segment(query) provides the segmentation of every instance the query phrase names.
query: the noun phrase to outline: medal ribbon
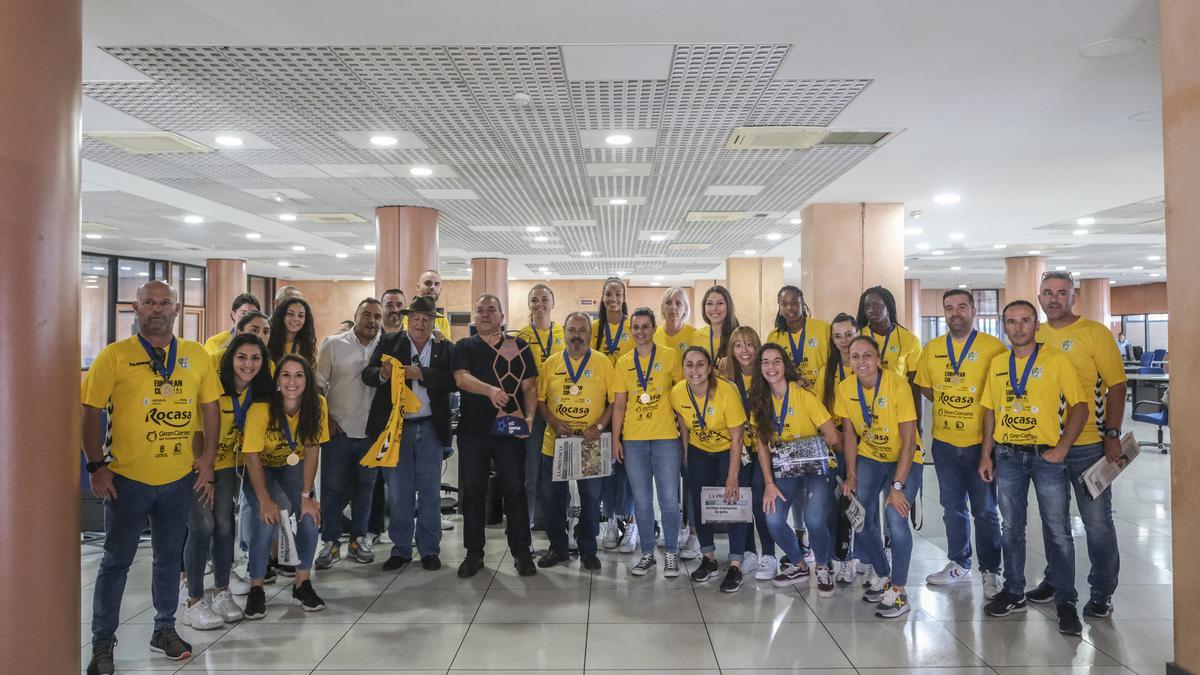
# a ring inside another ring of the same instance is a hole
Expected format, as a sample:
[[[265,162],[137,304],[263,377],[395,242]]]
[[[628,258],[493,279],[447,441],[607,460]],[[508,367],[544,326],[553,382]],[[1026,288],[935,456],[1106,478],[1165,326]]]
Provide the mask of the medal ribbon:
[[[710,325],[710,335],[709,339],[710,345],[710,355],[715,362],[716,356],[716,349],[714,341],[714,335],[713,330]]]
[[[973,329],[967,339],[961,352],[956,356],[954,351],[950,334],[946,333],[946,339],[947,355],[954,375],[959,375],[959,371],[977,335],[977,330]]]
[[[697,400],[692,392],[690,387],[686,387],[693,409],[696,414],[697,424],[700,429],[706,429],[706,421],[704,416],[710,399],[712,387],[707,387],[703,409],[698,406]]]
[[[141,345],[149,357],[151,370],[162,377],[165,383],[170,383],[170,378],[175,368],[178,342],[173,335],[168,349],[165,364],[157,355],[154,348],[144,337],[139,334],[138,339]]]
[[[643,371],[640,362],[640,356],[638,350],[634,348],[634,362],[639,385],[644,392],[648,393],[648,387],[650,379],[650,374],[653,368],[656,356],[656,345],[652,345],[652,349],[646,369]]]
[[[286,442],[293,453],[295,452],[297,444],[291,433],[290,424],[285,413],[281,426],[282,428],[282,433]]]
[[[1034,349],[1025,366],[1019,382],[1015,378],[1016,362],[1015,351],[1010,352],[1009,365],[1009,382],[1015,398],[1023,398],[1027,389],[1028,380],[1037,357],[1040,347],[1040,343],[1035,343]]]
[[[572,384],[577,384],[585,369],[586,365],[589,361],[592,350],[589,349],[581,361],[578,370],[573,370],[569,353],[564,352],[564,362],[568,376]]]
[[[240,404],[236,393],[231,396],[233,414],[235,427],[240,430],[244,429],[247,413],[252,401],[252,388],[247,387],[243,400]]]
[[[887,351],[891,336],[895,331],[896,325],[892,323],[889,329],[885,336],[885,339],[880,351],[881,360],[886,358]],[[871,331],[872,335],[876,335],[872,329]]]
[[[873,412],[878,394],[882,387],[883,371],[881,369],[877,371],[877,381],[874,390],[870,407],[868,408],[866,401],[861,379],[856,380],[859,402],[865,425],[867,428],[871,428],[873,421]]]
[[[839,383],[845,380],[846,376],[845,377],[844,367],[843,363],[839,361],[838,368],[839,366]]]
[[[750,411],[748,398],[748,394],[745,388],[744,379],[739,373],[735,378],[735,383],[739,390],[745,411],[749,413]]]
[[[805,343],[807,320],[805,320],[805,324],[800,333],[799,350],[797,344],[793,340],[791,331],[788,332],[788,338],[793,364],[798,369],[802,363]]]
[[[544,347],[537,329],[531,322],[530,327],[536,342],[542,353],[542,358],[543,362],[549,355],[553,342],[553,322],[550,323],[547,339]]]
[[[788,383],[782,402],[782,406],[779,413],[775,417],[774,421],[775,425],[776,433],[781,435],[785,424],[789,401],[791,387],[791,383]]]
[[[624,329],[624,319],[619,323],[615,337],[611,337],[610,325],[605,316],[603,330],[606,349],[608,354],[616,354],[619,350],[619,345]]]

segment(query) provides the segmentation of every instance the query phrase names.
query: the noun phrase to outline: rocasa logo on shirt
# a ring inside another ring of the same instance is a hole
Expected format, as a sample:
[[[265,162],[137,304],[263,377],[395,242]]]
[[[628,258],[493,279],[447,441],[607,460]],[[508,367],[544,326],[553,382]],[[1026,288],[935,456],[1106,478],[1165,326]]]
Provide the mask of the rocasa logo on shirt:
[[[951,394],[944,392],[939,392],[939,403],[943,404],[951,408],[960,410],[968,408],[972,406],[974,402],[974,396],[955,394]]]
[[[165,425],[174,428],[185,428],[191,425],[192,419],[192,410],[161,410],[157,408],[152,408],[146,412],[145,422],[160,425]]]
[[[582,419],[592,412],[590,407],[580,406],[571,406],[560,404],[555,411],[557,415],[564,416],[574,420]]]
[[[1003,425],[1016,430],[1024,432],[1032,431],[1036,427],[1037,417],[1030,415],[1024,415],[1009,413],[1005,413],[1001,419]]]

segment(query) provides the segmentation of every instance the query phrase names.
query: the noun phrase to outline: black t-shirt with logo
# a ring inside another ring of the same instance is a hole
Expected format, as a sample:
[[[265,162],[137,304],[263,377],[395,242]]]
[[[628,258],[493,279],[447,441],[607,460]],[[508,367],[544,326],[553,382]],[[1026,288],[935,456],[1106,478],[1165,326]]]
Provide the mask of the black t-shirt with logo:
[[[517,404],[524,405],[524,400],[520,390],[520,380],[538,377],[536,360],[526,342],[520,338],[506,337],[505,341],[508,345],[502,354],[480,336],[476,335],[458,341],[453,352],[451,371],[465,370],[480,381],[493,386],[500,386],[503,390],[516,397],[516,403],[511,401],[506,408],[506,413],[526,416],[533,411],[524,410],[518,413]],[[461,394],[460,416],[457,433],[468,435],[489,435],[498,411],[487,396],[470,393],[464,390]]]

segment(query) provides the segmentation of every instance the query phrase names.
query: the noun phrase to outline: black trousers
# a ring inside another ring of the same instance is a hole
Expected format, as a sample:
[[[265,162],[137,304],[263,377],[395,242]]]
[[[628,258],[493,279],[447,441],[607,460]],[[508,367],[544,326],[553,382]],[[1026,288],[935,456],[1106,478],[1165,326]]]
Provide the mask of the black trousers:
[[[460,508],[462,513],[464,546],[468,553],[482,555],[484,551],[487,498],[490,472],[493,466],[496,470],[495,489],[503,500],[508,544],[513,555],[528,554],[531,550],[531,538],[527,500],[525,489],[525,439],[498,436],[460,435],[458,439],[459,489]]]

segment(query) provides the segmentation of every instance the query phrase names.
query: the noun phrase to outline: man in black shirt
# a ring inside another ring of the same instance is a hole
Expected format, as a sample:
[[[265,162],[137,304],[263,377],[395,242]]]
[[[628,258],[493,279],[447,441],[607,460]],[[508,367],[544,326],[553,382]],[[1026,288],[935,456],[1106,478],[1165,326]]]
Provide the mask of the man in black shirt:
[[[535,359],[525,340],[505,336],[501,330],[504,318],[501,302],[495,295],[485,293],[475,301],[473,319],[478,334],[458,341],[454,349],[452,371],[461,395],[460,419],[458,429],[460,505],[463,516],[463,534],[467,557],[457,570],[460,577],[474,576],[483,566],[486,510],[489,471],[494,463],[496,471],[496,487],[503,500],[508,543],[515,560],[515,566],[521,576],[532,576],[537,571],[532,558],[526,494],[524,488],[524,464],[525,442],[534,421],[537,399],[536,382],[537,368]],[[513,431],[523,420],[525,428]]]

